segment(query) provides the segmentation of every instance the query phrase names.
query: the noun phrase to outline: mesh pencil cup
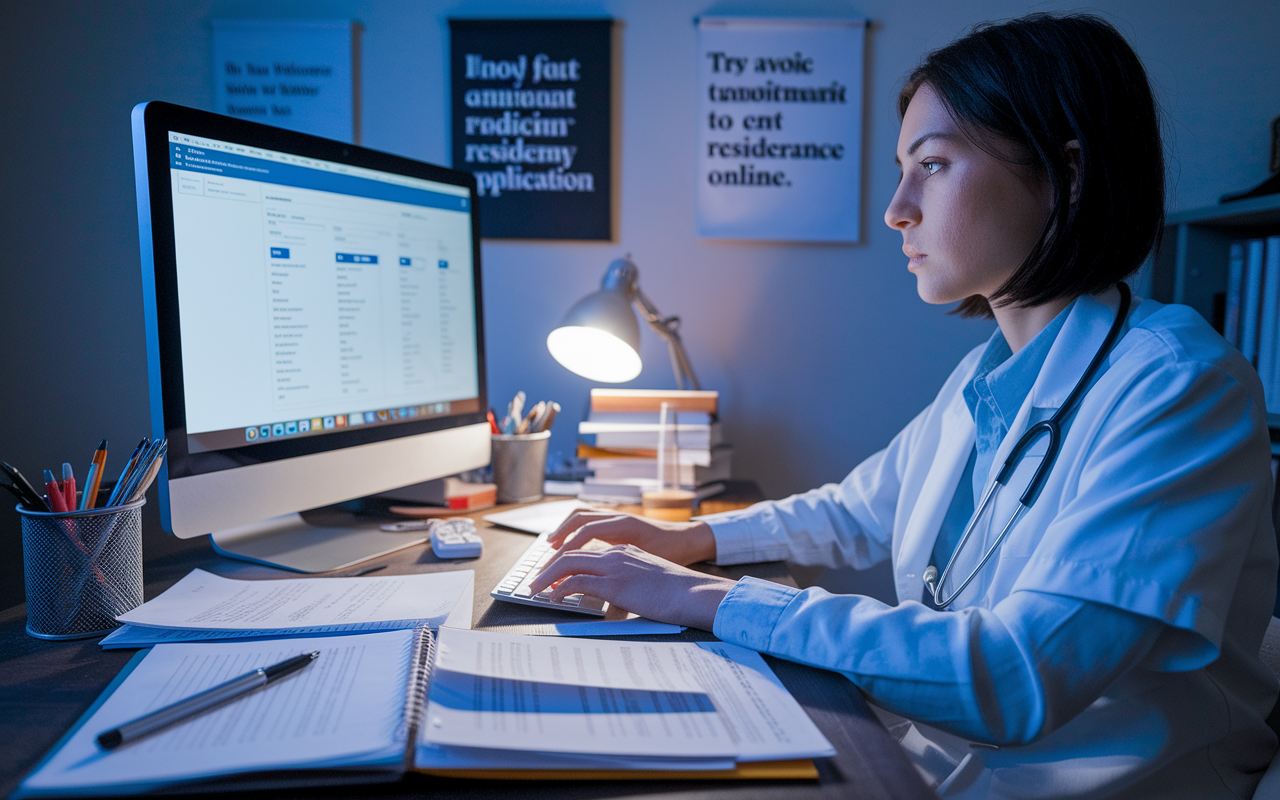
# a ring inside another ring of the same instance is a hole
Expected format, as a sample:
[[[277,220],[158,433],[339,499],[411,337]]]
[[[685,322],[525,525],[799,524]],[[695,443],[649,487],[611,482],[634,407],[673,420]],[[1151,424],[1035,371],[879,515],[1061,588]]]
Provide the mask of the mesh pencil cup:
[[[55,640],[85,638],[104,635],[120,625],[114,618],[142,604],[141,511],[145,498],[129,504],[91,510],[61,513],[37,512],[18,507],[22,525],[24,570],[28,617],[27,632],[33,637]]]
[[[491,452],[494,480],[497,486],[497,503],[527,503],[542,499],[543,494],[550,430],[531,434],[492,434]]]

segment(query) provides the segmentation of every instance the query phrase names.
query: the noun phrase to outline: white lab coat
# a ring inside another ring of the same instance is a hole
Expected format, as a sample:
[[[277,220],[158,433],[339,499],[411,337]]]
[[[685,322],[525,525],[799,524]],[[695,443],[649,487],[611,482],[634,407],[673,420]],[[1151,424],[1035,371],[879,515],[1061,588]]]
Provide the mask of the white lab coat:
[[[1276,681],[1257,655],[1273,604],[1277,571],[1265,409],[1258,375],[1192,309],[1149,300],[1136,304],[1122,338],[1080,406],[1041,496],[952,609],[991,609],[1022,590],[1115,607],[1163,623],[1147,654],[1071,720],[1057,720],[1030,743],[987,749],[921,723],[891,727],[944,797],[1248,797],[1277,746],[1264,721],[1278,694]],[[978,347],[959,364],[933,402],[881,451],[857,467],[842,483],[738,512],[708,517],[716,539],[718,564],[783,559],[803,564],[866,567],[891,556],[899,608],[868,613],[871,600],[741,582],[719,606],[715,634],[783,657],[858,674],[900,663],[904,674],[930,678],[929,658],[952,659],[939,674],[974,656],[963,630],[949,639],[942,656],[923,655],[909,631],[887,629],[924,596],[922,575],[975,441],[974,423],[962,395],[984,348]],[[1076,300],[987,475],[974,477],[987,486],[1026,427],[1033,408],[1057,409],[1104,340],[1119,303],[1118,290]],[[990,515],[957,558],[955,576],[967,576],[1010,515],[1046,447],[1046,436],[1023,461]],[[1054,686],[1044,685],[1045,703],[1052,708]]]

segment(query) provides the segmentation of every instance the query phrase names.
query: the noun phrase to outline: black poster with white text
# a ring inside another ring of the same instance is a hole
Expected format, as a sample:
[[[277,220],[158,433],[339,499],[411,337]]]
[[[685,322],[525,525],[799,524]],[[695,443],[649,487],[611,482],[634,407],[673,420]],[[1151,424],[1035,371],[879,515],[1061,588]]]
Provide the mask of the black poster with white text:
[[[503,20],[450,20],[451,122],[453,168],[473,172],[477,181],[483,238],[611,240],[611,19]]]

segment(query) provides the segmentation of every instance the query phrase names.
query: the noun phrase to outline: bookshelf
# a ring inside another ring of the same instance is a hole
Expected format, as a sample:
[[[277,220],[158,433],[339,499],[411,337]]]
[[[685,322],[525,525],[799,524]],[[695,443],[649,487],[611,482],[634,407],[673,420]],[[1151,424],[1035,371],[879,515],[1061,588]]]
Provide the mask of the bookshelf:
[[[1161,246],[1149,268],[1138,275],[1135,290],[1162,302],[1182,303],[1195,309],[1221,331],[1228,283],[1229,246],[1234,241],[1280,235],[1280,193],[1206,207],[1181,211],[1168,215]],[[1273,454],[1280,455],[1280,415],[1268,415]]]

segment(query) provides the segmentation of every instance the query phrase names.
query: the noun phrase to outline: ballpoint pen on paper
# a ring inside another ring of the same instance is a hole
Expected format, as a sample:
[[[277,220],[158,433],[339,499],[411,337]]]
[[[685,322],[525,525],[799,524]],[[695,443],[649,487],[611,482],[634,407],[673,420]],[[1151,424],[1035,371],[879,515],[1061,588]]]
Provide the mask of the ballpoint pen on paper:
[[[320,655],[319,650],[291,658],[273,665],[257,669],[139,718],[104,732],[97,737],[98,744],[105,750],[111,750],[182,721],[222,703],[235,699],[295,672],[308,665]]]

